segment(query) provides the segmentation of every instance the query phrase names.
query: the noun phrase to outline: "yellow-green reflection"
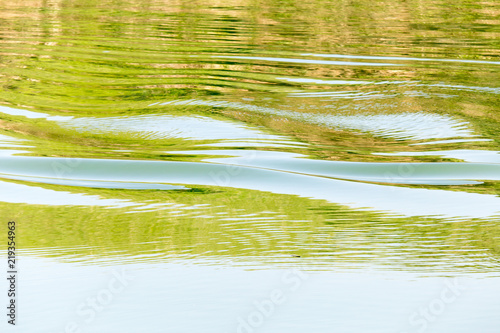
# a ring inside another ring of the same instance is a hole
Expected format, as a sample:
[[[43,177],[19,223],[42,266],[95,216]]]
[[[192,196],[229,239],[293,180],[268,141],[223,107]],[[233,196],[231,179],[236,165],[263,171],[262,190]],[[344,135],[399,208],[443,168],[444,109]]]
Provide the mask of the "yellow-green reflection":
[[[124,255],[118,259],[179,256],[197,257],[209,256],[265,262],[300,259],[324,267],[375,263],[399,269],[449,270],[495,270],[498,256],[498,162],[490,157],[499,151],[499,57],[498,4],[463,1],[392,1],[375,4],[369,1],[194,1],[55,1],[1,1],[0,116],[0,139],[5,187],[14,190],[14,184],[35,187],[48,197],[30,201],[5,201],[1,206],[2,215],[18,220],[23,229],[23,247],[52,256],[73,254],[76,261],[95,256]],[[163,177],[157,162],[187,162],[170,169],[182,173],[198,167],[191,178],[177,178],[174,171]],[[232,164],[244,165],[252,176],[225,185],[224,177],[232,178]],[[135,179],[137,164],[118,164],[123,160],[146,161],[144,174],[154,180]],[[339,173],[339,164],[320,164],[327,161],[365,163]],[[42,162],[20,159],[20,155],[47,158]],[[174,185],[188,190],[146,190]],[[254,157],[241,163],[235,150]],[[66,204],[54,205],[54,200],[67,198]],[[93,169],[81,167],[100,159]],[[114,174],[129,175],[116,181]],[[29,188],[19,187],[17,196]],[[420,201],[412,204],[414,192]],[[45,172],[51,164],[53,175]],[[71,158],[63,161],[48,158]]]
[[[398,270],[429,269],[433,271],[450,272],[458,269],[462,271],[496,271],[497,263],[493,258],[498,255],[499,218],[487,220],[475,219],[403,218],[355,210],[318,200],[260,192],[225,188],[203,187],[177,191],[74,189],[64,186],[40,185],[47,190],[91,196],[103,200],[89,207],[65,205],[61,202],[46,205],[2,204],[2,215],[18,221],[23,251],[85,262],[100,258],[111,262],[144,261],[162,261],[171,258],[210,258],[222,260],[230,258],[238,262],[287,263],[301,262],[310,264],[310,269],[332,269],[363,264],[382,266]]]

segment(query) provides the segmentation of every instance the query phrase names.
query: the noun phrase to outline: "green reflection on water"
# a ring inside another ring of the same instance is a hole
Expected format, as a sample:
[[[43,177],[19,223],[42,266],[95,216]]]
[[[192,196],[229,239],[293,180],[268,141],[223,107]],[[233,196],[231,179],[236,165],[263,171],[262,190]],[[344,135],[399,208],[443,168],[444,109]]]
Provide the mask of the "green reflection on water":
[[[500,235],[499,219],[445,219],[425,217],[404,218],[366,211],[354,211],[348,208],[318,200],[253,191],[214,187],[200,187],[182,191],[143,191],[92,189],[79,190],[64,186],[40,185],[44,189],[98,196],[103,199],[119,200],[124,204],[134,204],[128,207],[91,207],[13,204],[1,204],[2,215],[17,221],[22,234],[21,245],[25,252],[73,261],[90,262],[98,258],[111,262],[144,261],[154,262],[178,258],[210,258],[255,264],[256,260],[265,264],[295,263],[299,260],[313,269],[330,269],[362,265],[378,266],[398,270],[429,269],[434,272],[465,271],[496,271],[496,261],[490,256],[499,254],[498,239]]]
[[[297,153],[318,160],[366,162],[459,162],[459,157],[379,155],[373,153],[422,152],[437,150],[499,150],[499,5],[465,1],[392,1],[380,3],[365,1],[234,1],[229,2],[91,1],[16,2],[2,1],[0,77],[0,101],[4,106],[57,116],[71,116],[77,119],[130,119],[141,116],[203,117],[256,131],[259,136],[274,136],[275,145],[280,139],[303,146],[265,146],[250,149]],[[114,250],[128,258],[139,255],[251,257],[264,261],[287,261],[293,255],[327,266],[377,263],[405,269],[421,267],[440,270],[463,269],[494,270],[498,256],[498,218],[484,220],[423,217],[398,218],[367,210],[357,210],[332,203],[269,192],[200,185],[189,191],[152,191],[108,190],[36,184],[37,187],[151,204],[166,203],[196,208],[173,214],[169,206],[152,207],[150,212],[140,212],[131,207],[107,209],[102,207],[60,207],[6,203],[0,205],[1,214],[18,220],[23,229],[23,246],[27,249],[48,249],[43,255],[74,255],[78,261],[88,256],[111,256]],[[31,156],[202,162],[218,143],[229,149],[248,150],[249,136],[237,141],[228,138],[157,136],[143,129],[100,131],[69,126],[58,121],[1,113],[0,134],[27,140],[10,147]],[[353,117],[414,114],[416,128],[400,128],[429,133],[428,137],[402,139],[389,132],[331,126],[316,119],[331,116]],[[424,114],[445,117],[462,125],[471,135],[456,134],[443,139],[489,139],[427,146],[440,136],[432,136],[432,121],[425,122]],[[474,185],[400,185],[409,188],[436,189],[499,195],[498,182],[492,181]],[[198,104],[162,105],[170,101],[197,100]],[[204,153],[175,154],[187,150]],[[195,204],[207,204],[203,210]],[[478,173],[473,180],[483,180]]]

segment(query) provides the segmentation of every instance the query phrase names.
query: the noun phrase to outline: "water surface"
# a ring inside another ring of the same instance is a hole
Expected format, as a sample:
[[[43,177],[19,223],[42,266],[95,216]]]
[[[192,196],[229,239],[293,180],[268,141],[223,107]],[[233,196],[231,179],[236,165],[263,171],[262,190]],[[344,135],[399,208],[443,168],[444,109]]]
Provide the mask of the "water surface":
[[[496,332],[500,326],[498,296],[500,247],[500,153],[498,100],[500,92],[500,7],[497,3],[440,0],[372,2],[276,1],[183,2],[179,1],[0,1],[0,218],[17,221],[20,262],[18,326],[13,328],[2,322],[2,328],[10,332],[276,332]],[[97,309],[87,302],[95,297]]]

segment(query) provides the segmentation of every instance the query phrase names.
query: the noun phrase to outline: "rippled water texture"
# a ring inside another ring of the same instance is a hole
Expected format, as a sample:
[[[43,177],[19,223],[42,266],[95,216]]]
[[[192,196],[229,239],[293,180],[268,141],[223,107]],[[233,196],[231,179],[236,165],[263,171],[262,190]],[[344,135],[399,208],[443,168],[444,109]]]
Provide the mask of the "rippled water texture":
[[[500,5],[496,2],[430,0],[418,1],[246,1],[82,1],[0,1],[0,220],[18,222],[19,273],[18,324],[13,328],[2,318],[2,332],[212,332],[216,333],[381,332],[498,332],[500,325],[500,110]],[[5,281],[0,284],[2,296],[7,289]]]

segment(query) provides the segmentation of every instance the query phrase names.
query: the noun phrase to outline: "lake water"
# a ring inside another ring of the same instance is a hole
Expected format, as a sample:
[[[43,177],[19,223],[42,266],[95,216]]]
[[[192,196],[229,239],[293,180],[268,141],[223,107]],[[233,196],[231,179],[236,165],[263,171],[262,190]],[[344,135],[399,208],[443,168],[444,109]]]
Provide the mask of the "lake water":
[[[8,280],[1,278],[2,332],[52,333],[195,332],[233,333],[323,333],[498,332],[500,325],[500,3],[494,2],[435,0],[346,1],[244,0],[217,1],[76,0],[0,1],[0,221],[15,221],[17,266],[16,327],[7,323]],[[7,276],[7,246],[2,246],[2,266]],[[1,236],[7,244],[7,226]]]

